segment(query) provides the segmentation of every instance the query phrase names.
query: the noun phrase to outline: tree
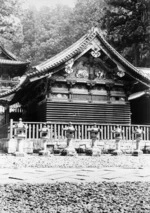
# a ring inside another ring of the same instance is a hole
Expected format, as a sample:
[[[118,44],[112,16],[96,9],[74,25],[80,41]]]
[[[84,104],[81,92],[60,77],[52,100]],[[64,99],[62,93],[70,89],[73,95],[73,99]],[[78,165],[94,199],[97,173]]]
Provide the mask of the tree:
[[[150,29],[149,31],[150,25],[150,1],[148,0],[106,0],[109,7],[106,9],[102,24],[103,28],[107,30],[107,38],[110,43],[126,58],[132,63],[136,66],[150,66],[148,58],[150,57]]]
[[[69,46],[77,40],[84,34],[93,26],[100,26],[103,12],[103,8],[105,4],[104,0],[98,1],[100,0],[84,0],[80,1],[78,0],[76,4],[75,8],[72,9],[66,6],[58,5],[54,8],[44,7],[37,11],[34,7],[23,10],[20,19],[22,25],[24,40],[18,44],[16,40],[13,44],[14,52],[18,55],[23,59],[29,59],[32,63],[32,65],[36,65],[49,58],[55,55]]]
[[[94,26],[101,27],[102,19],[102,18],[104,14],[103,10],[106,6],[105,0],[81,0],[83,1],[77,0],[73,13],[72,19],[70,21],[70,25],[73,26],[73,30],[72,30],[74,38],[74,40],[76,40],[84,34],[90,29]]]
[[[32,63],[32,65],[35,65],[51,57],[59,52],[68,46],[67,41],[65,38],[68,36],[65,29],[66,29],[66,24],[68,27],[68,22],[70,15],[71,11],[70,10],[67,6],[57,6],[56,8],[52,9],[48,7],[44,7],[42,8],[38,11],[34,8],[32,8],[25,10],[23,14],[25,14],[21,17],[21,21],[23,26],[24,41],[19,51],[19,55],[24,59],[29,59]]]
[[[1,43],[8,47],[12,46],[12,43],[16,41],[18,42],[22,41],[23,37],[22,30],[22,26],[19,18],[18,17],[20,4],[19,4],[18,0],[0,0],[0,37]]]

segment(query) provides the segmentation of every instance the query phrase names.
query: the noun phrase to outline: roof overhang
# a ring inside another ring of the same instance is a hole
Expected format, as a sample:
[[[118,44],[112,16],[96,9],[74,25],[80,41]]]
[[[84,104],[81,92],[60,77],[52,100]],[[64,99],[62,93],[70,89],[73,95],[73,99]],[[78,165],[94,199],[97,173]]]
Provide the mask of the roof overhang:
[[[92,41],[96,38],[98,39],[100,43],[100,47],[113,61],[117,66],[117,67],[121,67],[127,74],[136,80],[136,81],[141,83],[147,87],[150,88],[150,77],[141,68],[137,68],[134,66],[124,58],[106,41],[101,32],[96,28],[91,29],[89,32],[76,42],[68,48],[61,52],[55,56],[36,66],[31,69],[31,72],[25,74],[23,79],[16,87],[9,91],[3,94],[0,94],[0,98],[5,97],[18,91],[22,89],[31,83],[44,78],[50,78],[53,74],[57,72],[64,67],[67,62],[71,59],[77,60],[80,56],[91,48],[92,48]]]

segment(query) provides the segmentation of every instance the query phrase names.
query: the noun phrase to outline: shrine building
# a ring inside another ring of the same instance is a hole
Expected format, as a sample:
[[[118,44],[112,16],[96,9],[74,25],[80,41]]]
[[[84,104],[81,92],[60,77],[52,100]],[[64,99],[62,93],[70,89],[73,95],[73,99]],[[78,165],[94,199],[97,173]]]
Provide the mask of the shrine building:
[[[9,112],[10,114],[12,113],[14,118],[15,118],[15,114],[19,116],[18,111],[18,104],[16,104],[13,106],[8,107],[9,105],[9,103],[13,96],[10,94],[13,94],[20,86],[21,80],[22,82],[22,77],[27,70],[29,66],[30,63],[26,61],[21,61],[13,54],[1,45],[0,46],[0,92],[1,96],[0,101],[0,125],[4,124],[7,120],[8,122],[8,116]],[[6,114],[5,112],[6,110]]]
[[[16,74],[22,76],[22,81],[15,87],[6,92],[0,94],[1,101],[2,99],[7,97],[11,97],[9,100],[9,106],[19,102],[23,110],[22,115],[23,121],[50,122],[98,123],[107,124],[121,124],[125,125],[134,124],[150,124],[150,99],[148,98],[150,93],[150,76],[144,70],[135,67],[116,51],[105,39],[99,29],[94,28],[68,48],[51,58],[36,66],[31,68],[28,72],[24,73],[29,63],[18,62],[15,58],[8,55],[8,59],[4,59],[0,58],[0,67],[3,59],[2,70],[7,68],[7,73],[11,75],[12,69],[14,74],[11,78],[15,77]],[[14,118],[12,115],[10,118]]]

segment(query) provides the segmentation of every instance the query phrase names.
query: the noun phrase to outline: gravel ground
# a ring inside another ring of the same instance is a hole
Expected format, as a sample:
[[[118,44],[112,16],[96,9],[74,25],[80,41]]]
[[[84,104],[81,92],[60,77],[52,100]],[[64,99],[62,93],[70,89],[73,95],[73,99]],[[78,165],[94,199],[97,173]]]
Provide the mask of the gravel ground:
[[[112,182],[88,183],[57,183],[53,184],[6,184],[0,185],[0,213],[120,213],[150,213],[150,182],[126,182],[116,183]],[[49,168],[53,167],[64,168],[95,168],[110,167],[135,168],[150,167],[150,155],[143,155],[138,157],[126,155],[119,156],[103,155],[99,157],[81,156],[76,157],[58,156],[54,156],[46,157],[29,155],[25,157],[16,157],[9,155],[0,155],[0,168],[23,168],[28,167],[37,168]]]
[[[150,167],[150,155],[147,154],[139,156],[121,155],[123,156],[113,156],[106,154],[108,155],[103,155],[99,157],[83,156],[73,157],[61,156],[57,156],[51,155],[50,157],[38,156],[29,155],[25,157],[17,157],[9,155],[1,155],[0,158],[0,168],[24,168],[28,167],[43,168],[50,168],[54,167],[61,168],[95,168],[110,167],[133,168],[137,168]]]
[[[76,184],[71,184],[66,182],[66,183],[47,184],[35,185],[28,184],[18,185],[0,185],[0,196],[1,200],[0,207],[0,213],[7,213],[103,213],[120,213],[118,212],[127,213],[150,213],[150,183],[133,182],[117,183],[108,183],[104,182],[100,183]]]

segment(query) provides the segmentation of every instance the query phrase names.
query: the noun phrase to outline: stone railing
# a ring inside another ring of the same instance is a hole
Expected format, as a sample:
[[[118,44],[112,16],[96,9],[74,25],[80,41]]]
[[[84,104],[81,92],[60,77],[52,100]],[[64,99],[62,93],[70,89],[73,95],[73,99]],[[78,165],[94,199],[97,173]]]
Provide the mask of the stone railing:
[[[65,132],[63,129],[69,124],[65,122],[61,123],[57,122],[50,122],[49,125],[51,130],[50,139],[53,141],[60,140],[60,141],[65,139]],[[93,124],[85,123],[73,123],[73,126],[76,128],[75,137],[74,139],[79,140],[89,140],[90,138],[90,134],[88,130]],[[43,122],[24,122],[25,125],[26,123],[28,127],[27,132],[27,139],[39,139],[40,137],[40,131],[39,131],[45,123]],[[110,140],[114,139],[114,135],[112,132],[116,127],[118,125],[114,124],[95,124],[102,130],[99,134],[99,140]],[[129,140],[134,140],[135,138],[134,132],[138,125],[120,125],[122,130],[124,131],[122,139],[126,141]],[[143,130],[145,132],[142,136],[142,140],[146,141],[150,141],[150,125],[139,125]],[[10,124],[9,138],[12,138],[16,135],[15,130],[12,126],[18,123],[12,120],[11,119]]]

